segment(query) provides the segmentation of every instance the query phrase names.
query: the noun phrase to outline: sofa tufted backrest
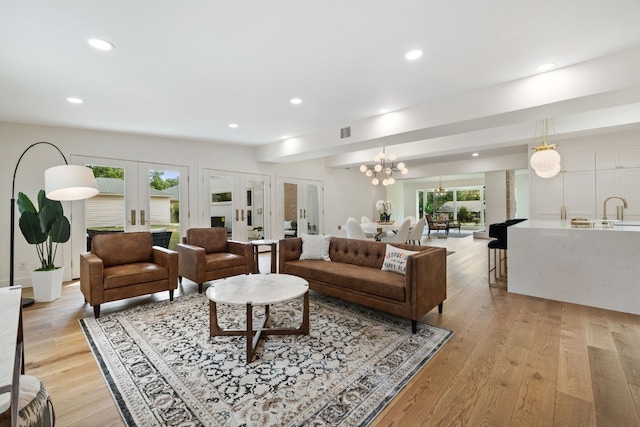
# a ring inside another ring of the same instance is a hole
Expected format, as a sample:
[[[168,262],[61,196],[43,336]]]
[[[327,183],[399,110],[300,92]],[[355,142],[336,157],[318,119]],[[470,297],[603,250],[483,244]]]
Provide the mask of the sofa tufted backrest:
[[[380,269],[383,263],[386,250],[387,243],[375,241],[332,237],[330,242],[329,255],[332,262],[340,262]],[[432,249],[430,247],[424,246],[401,244],[392,244],[392,246],[413,251],[420,251]]]
[[[100,258],[102,259],[104,267],[142,262],[152,262],[152,237],[150,232],[127,232],[125,233],[118,233],[98,234],[93,237],[91,251]]]
[[[227,251],[227,232],[226,228],[220,227],[213,228],[192,228],[187,230],[186,236],[187,244],[204,248],[206,253],[218,253]]]

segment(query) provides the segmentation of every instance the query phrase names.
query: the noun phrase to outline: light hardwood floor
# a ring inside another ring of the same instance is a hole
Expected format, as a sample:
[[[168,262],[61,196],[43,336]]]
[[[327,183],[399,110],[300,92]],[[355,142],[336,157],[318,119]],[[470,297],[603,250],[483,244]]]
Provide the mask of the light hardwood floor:
[[[394,399],[372,424],[378,426],[443,426],[447,425],[488,426],[640,426],[640,316],[621,313],[512,294],[502,289],[488,287],[486,273],[486,241],[469,238],[432,238],[425,243],[456,251],[448,257],[448,296],[441,315],[435,309],[424,318],[424,322],[454,331],[454,336]],[[94,315],[92,309],[84,303],[77,281],[64,285],[62,299],[49,303],[39,303],[24,310],[26,372],[42,379],[49,391],[56,409],[58,426],[122,426],[123,422],[78,323],[78,319]],[[131,306],[169,298],[167,292],[103,305],[103,315]],[[197,293],[197,285],[185,284],[176,295]],[[269,259],[261,256],[261,269],[267,272]]]

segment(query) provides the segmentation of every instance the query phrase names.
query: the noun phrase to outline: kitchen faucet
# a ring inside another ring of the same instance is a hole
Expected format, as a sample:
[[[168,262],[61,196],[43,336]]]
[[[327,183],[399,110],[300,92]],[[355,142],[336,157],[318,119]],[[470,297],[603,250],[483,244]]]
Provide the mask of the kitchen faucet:
[[[623,205],[624,209],[628,208],[627,202],[626,199],[620,196],[610,196],[605,199],[603,203],[603,220],[607,220],[606,211],[607,202],[611,199],[615,199],[613,198],[620,199],[623,203]]]

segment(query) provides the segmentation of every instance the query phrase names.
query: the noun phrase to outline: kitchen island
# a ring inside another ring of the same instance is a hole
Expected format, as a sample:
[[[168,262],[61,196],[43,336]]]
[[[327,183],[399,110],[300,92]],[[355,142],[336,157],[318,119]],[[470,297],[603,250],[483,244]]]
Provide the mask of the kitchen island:
[[[508,227],[508,288],[510,292],[635,314],[640,314],[640,222],[620,223],[606,229],[598,220],[593,228],[572,228],[570,220],[530,220]]]

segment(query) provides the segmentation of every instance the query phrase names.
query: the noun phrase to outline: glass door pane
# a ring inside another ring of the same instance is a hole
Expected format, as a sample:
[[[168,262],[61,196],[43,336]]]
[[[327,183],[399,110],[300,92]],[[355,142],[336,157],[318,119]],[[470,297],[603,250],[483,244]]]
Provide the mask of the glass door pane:
[[[175,249],[175,244],[179,243],[181,234],[181,223],[185,222],[188,217],[186,210],[188,205],[185,201],[188,193],[186,184],[187,180],[182,178],[186,176],[187,168],[167,165],[141,164],[141,199],[144,198],[144,206],[147,210],[143,216],[141,210],[141,225],[153,233],[154,245]],[[185,207],[185,213],[180,209],[181,205]]]
[[[245,181],[244,187],[246,195],[246,216],[247,238],[249,241],[263,239],[268,235],[266,228],[268,223],[266,220],[267,216],[265,186],[265,180],[252,177],[248,177]]]
[[[229,176],[214,176],[209,176],[209,218],[211,227],[221,227],[226,228],[229,239],[240,239],[236,234],[235,222],[240,221],[239,212],[237,218],[234,217],[234,211],[240,210],[235,206],[234,191],[234,178]]]
[[[298,184],[293,182],[284,182],[284,196],[283,200],[284,206],[283,205],[284,221],[284,238],[297,237],[298,235],[298,224],[300,220],[298,215],[299,209]]]

